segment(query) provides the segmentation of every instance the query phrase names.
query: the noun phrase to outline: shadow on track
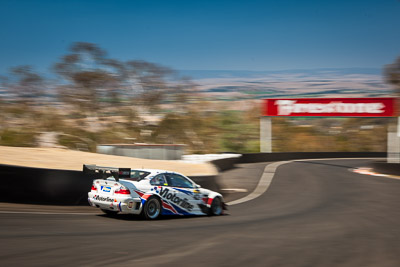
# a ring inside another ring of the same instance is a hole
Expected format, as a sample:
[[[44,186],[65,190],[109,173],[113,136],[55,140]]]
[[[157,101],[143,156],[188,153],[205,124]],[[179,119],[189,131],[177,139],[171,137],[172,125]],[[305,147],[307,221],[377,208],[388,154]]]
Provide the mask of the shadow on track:
[[[140,215],[126,214],[119,214],[111,215],[103,214],[99,214],[95,216],[106,218],[124,221],[160,221],[181,220],[185,220],[198,218],[211,217],[229,216],[229,214],[224,214],[219,216],[195,215],[165,215],[161,216],[155,220],[147,220],[141,216]]]

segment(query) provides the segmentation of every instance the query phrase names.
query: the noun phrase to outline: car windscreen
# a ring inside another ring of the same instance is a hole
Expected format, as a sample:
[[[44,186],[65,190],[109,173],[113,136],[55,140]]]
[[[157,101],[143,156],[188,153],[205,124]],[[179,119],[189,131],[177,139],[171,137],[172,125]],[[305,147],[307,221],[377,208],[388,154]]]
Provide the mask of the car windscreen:
[[[130,178],[124,178],[125,180],[138,181],[142,180],[143,179],[149,175],[151,173],[146,171],[140,170],[131,170],[131,174]]]

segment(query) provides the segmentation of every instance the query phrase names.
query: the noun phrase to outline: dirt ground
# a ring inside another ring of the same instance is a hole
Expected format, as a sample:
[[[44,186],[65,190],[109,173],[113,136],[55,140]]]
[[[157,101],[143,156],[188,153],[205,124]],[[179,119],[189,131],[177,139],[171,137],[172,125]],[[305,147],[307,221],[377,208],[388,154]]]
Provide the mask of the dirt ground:
[[[0,146],[0,164],[4,164],[29,167],[72,170],[82,170],[82,164],[95,164],[99,166],[103,166],[129,168],[147,168],[168,170],[178,172],[188,176],[207,175],[217,175],[217,170],[212,164],[206,163],[193,164],[176,161],[142,159],[119,156],[108,155],[55,148],[37,148],[15,147]]]

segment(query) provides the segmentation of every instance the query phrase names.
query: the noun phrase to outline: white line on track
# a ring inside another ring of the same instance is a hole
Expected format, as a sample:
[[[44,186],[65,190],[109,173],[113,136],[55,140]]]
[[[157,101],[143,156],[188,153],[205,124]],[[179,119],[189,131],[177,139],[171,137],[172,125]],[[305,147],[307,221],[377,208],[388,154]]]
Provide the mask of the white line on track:
[[[286,161],[275,162],[270,164],[266,166],[258,184],[254,191],[245,197],[226,203],[230,206],[235,205],[249,201],[254,199],[260,196],[267,191],[270,185],[275,174],[277,168],[282,165],[293,162],[304,161],[330,160],[346,160],[351,159],[355,160],[364,159],[377,159],[375,158],[325,158],[323,159],[302,159]]]
[[[227,192],[248,192],[248,190],[247,189],[239,188],[223,188],[225,189],[220,189],[220,191]]]
[[[290,161],[284,161],[282,162],[277,162],[270,164],[266,166],[258,184],[254,191],[245,197],[240,199],[229,202],[228,205],[234,205],[246,202],[254,199],[266,192],[270,185],[274,176],[276,169],[280,166],[287,163],[292,162]]]

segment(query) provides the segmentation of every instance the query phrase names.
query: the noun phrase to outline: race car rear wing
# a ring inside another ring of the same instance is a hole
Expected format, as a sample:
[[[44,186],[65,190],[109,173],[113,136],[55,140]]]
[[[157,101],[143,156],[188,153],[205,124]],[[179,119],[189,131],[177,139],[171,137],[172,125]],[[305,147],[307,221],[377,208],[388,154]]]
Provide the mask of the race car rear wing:
[[[85,164],[83,166],[83,172],[87,174],[100,174],[101,178],[101,179],[105,179],[111,176],[113,176],[117,182],[119,179],[130,178],[131,173],[131,169],[129,168],[125,168],[105,167],[93,165]]]

